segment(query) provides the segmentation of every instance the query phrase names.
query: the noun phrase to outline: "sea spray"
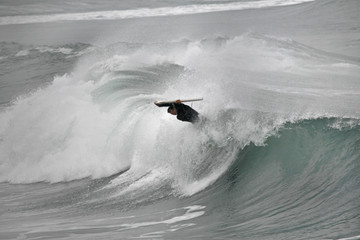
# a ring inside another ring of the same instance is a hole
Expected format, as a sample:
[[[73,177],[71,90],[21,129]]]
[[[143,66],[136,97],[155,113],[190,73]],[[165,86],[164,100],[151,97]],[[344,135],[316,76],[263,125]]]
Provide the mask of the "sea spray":
[[[56,77],[51,84],[15,101],[12,106],[1,114],[2,158],[2,181],[25,183],[41,181],[54,182],[69,181],[86,177],[99,178],[128,169],[136,178],[152,173],[160,176],[180,194],[191,195],[209,186],[221,176],[236,159],[238,152],[251,143],[261,146],[269,136],[275,135],[285,123],[315,118],[346,116],[355,118],[359,116],[358,109],[345,104],[352,101],[358,90],[348,89],[355,80],[359,69],[356,65],[336,64],[346,61],[292,41],[251,33],[233,38],[205,39],[201,41],[185,41],[162,44],[141,44],[126,52],[121,51],[126,43],[111,46],[111,53],[104,48],[105,54],[98,50],[89,55],[83,56],[72,74]],[[201,127],[177,121],[160,108],[153,105],[153,100],[204,97],[205,101],[192,104],[206,121]],[[319,86],[332,86],[325,93],[318,91]],[[338,73],[333,73],[334,63],[338,69]],[[337,77],[347,84],[338,84]],[[320,74],[315,65],[322,66]],[[344,101],[335,101],[340,96]],[[193,188],[196,183],[202,187]],[[130,178],[125,181],[132,185]]]

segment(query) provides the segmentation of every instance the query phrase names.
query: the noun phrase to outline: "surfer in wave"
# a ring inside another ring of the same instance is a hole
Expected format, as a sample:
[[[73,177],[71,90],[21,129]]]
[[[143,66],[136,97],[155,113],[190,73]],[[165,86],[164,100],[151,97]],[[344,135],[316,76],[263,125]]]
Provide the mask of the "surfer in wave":
[[[174,102],[169,102],[160,104],[154,103],[160,107],[164,107],[167,106],[168,108],[167,112],[173,115],[176,115],[178,120],[185,121],[189,122],[194,123],[199,121],[199,113],[189,106],[182,103],[181,100],[177,100]]]

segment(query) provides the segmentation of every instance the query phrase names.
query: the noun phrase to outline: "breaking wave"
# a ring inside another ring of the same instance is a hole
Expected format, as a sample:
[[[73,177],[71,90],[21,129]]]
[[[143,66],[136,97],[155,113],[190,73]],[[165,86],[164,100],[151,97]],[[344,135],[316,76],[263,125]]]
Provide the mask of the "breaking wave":
[[[280,39],[253,33],[233,38],[206,39],[196,42],[186,40],[172,43],[131,45],[125,42],[102,49],[97,49],[82,56],[71,73],[56,77],[51,83],[18,98],[0,114],[0,181],[13,183],[64,182],[85,178],[97,179],[126,171],[110,181],[105,189],[121,188],[111,197],[138,192],[141,196],[160,198],[170,194],[193,195],[211,186],[242,162],[242,155],[249,154],[253,157],[275,154],[274,159],[289,148],[289,156],[301,154],[293,149],[299,144],[306,144],[306,150],[311,139],[311,128],[316,135],[323,131],[322,126],[330,129],[327,138],[319,139],[313,146],[323,146],[328,141],[340,145],[345,130],[352,132],[355,141],[359,126],[360,111],[353,103],[360,97],[360,89],[355,87],[360,68],[358,63],[340,56],[336,56],[316,50],[287,39]],[[204,97],[205,101],[192,104],[204,120],[198,125],[180,122],[153,104],[153,100],[185,98]],[[296,130],[305,123],[307,130],[303,132]],[[352,148],[357,160],[359,149]],[[47,54],[60,54],[56,50]],[[302,142],[291,143],[291,139]],[[293,163],[283,161],[286,166]]]

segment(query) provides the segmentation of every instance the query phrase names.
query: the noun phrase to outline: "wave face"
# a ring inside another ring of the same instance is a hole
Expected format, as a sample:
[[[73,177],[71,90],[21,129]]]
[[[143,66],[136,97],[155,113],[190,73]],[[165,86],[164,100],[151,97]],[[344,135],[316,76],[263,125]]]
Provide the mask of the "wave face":
[[[125,19],[149,17],[172,16],[195,14],[216,12],[263,8],[293,5],[315,1],[313,0],[286,0],[282,1],[274,0],[266,1],[246,1],[215,4],[199,4],[170,7],[148,8],[129,9],[123,10],[101,11],[97,11],[73,13],[63,13],[43,15],[44,14],[39,15],[9,16],[0,17],[0,25],[26,24],[39,23],[44,23],[64,21],[78,21],[101,20],[110,20]]]
[[[230,205],[235,207],[225,211],[231,218],[233,224],[228,225],[226,238],[232,238],[236,230],[238,238],[253,239],[269,239],[269,232],[275,233],[276,237],[286,239],[296,236],[296,239],[337,239],[340,235],[356,236],[359,223],[358,211],[359,205],[356,200],[360,195],[359,189],[360,151],[359,120],[347,119],[314,119],[284,125],[277,135],[268,138],[265,146],[257,146],[252,144],[244,148],[239,154],[236,161],[216,185],[207,195],[225,205],[232,198]],[[273,232],[274,225],[278,231]],[[343,220],[350,225],[342,224]]]
[[[360,100],[360,63],[355,60],[317,50],[291,40],[253,33],[235,37],[152,44],[119,43],[103,48],[77,46],[52,48],[47,54],[61,56],[72,54],[79,59],[71,74],[55,77],[51,82],[15,99],[0,112],[0,182],[33,185],[33,191],[27,200],[21,195],[24,202],[19,211],[28,211],[46,214],[52,209],[62,209],[56,214],[79,217],[77,232],[68,224],[59,232],[55,222],[40,233],[28,232],[28,238],[52,234],[66,238],[75,234],[86,239],[96,225],[100,235],[109,236],[109,223],[114,234],[122,233],[125,237],[135,234],[144,238],[193,236],[194,225],[201,225],[205,230],[198,233],[200,237],[256,239],[323,238],[334,239],[358,234],[358,214],[360,155]],[[153,104],[154,100],[203,97],[205,101],[193,103],[193,108],[200,112],[203,120],[197,125],[180,122]],[[38,50],[25,51],[22,46],[20,51],[10,51],[6,57],[28,57],[41,55]],[[150,216],[136,211],[139,206],[151,206],[161,221],[149,220]],[[117,216],[101,215],[115,210],[121,212],[131,212],[135,215],[124,215],[121,222]],[[82,218],[91,214],[107,220],[107,224]],[[225,218],[226,226],[212,226],[212,218]],[[172,205],[175,197],[184,206],[168,210],[167,205]]]

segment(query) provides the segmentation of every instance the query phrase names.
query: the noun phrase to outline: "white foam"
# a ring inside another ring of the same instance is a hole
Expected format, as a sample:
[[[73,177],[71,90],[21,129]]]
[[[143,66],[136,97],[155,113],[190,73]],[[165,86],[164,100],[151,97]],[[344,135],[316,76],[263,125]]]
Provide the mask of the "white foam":
[[[51,53],[61,53],[65,55],[67,55],[71,54],[73,50],[69,48],[59,47],[61,48],[52,48],[44,46],[39,47],[35,48],[37,50],[42,53],[50,52]]]
[[[77,81],[71,76],[63,76],[55,79],[52,85],[37,91],[28,96],[20,97],[12,107],[1,113],[0,122],[0,137],[2,141],[0,147],[0,154],[2,161],[0,168],[1,175],[0,181],[7,181],[17,183],[27,183],[43,181],[50,182],[69,181],[90,176],[94,178],[108,176],[128,167],[129,161],[120,157],[120,153],[116,151],[120,136],[112,136],[116,122],[111,113],[102,112],[99,107],[92,102],[91,91],[95,87],[93,83]]]
[[[72,54],[73,50],[69,48],[59,47],[61,48],[53,48],[45,46],[40,46],[35,48],[22,50],[15,54],[16,57],[21,57],[26,56],[30,54],[30,51],[34,51],[33,50],[37,51],[41,53],[61,53],[65,55],[69,55]]]
[[[360,235],[357,236],[349,237],[337,239],[338,240],[359,240],[360,239]]]
[[[136,228],[149,226],[161,224],[173,224],[184,221],[190,220],[201,216],[205,214],[205,213],[206,212],[201,210],[205,208],[205,206],[197,205],[193,205],[195,206],[190,206],[182,208],[187,211],[182,215],[174,217],[160,221],[145,222],[129,224],[124,224],[120,226],[125,227],[128,229],[131,229]]]
[[[360,126],[360,120],[358,119],[339,119],[328,125],[331,128],[338,129],[336,130],[350,129],[354,128],[358,126]]]
[[[255,1],[219,4],[190,5],[174,7],[151,8],[147,8],[124,10],[106,11],[102,11],[79,13],[54,14],[50,15],[39,15],[17,16],[0,17],[0,25],[22,24],[55,22],[64,21],[78,21],[101,20],[113,20],[122,19],[139,18],[150,17],[169,16],[184,15],[205,13],[225,11],[252,9],[271,7],[292,5],[315,1],[313,0],[263,0],[261,1]]]
[[[27,56],[29,54],[29,50],[22,50],[20,51],[14,56],[18,57]]]

